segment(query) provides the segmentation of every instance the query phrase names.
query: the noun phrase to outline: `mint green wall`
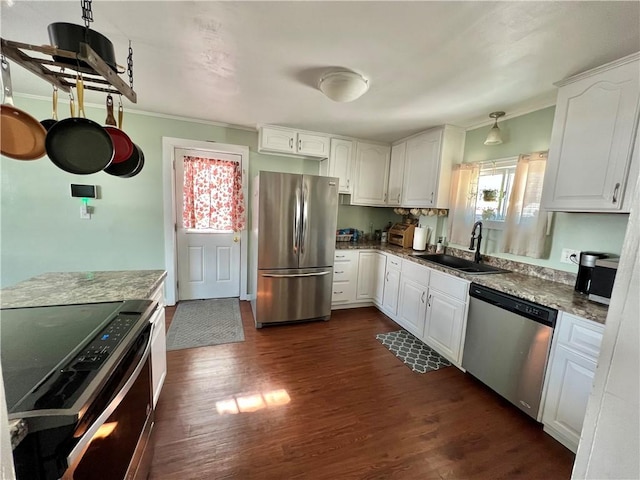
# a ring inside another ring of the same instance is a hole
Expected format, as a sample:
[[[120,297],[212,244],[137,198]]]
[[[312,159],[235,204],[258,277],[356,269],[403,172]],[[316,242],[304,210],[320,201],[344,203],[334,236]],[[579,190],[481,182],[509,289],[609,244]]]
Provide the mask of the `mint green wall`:
[[[356,228],[366,234],[370,232],[370,225],[373,224],[373,230],[382,229],[390,222],[395,223],[402,221],[402,216],[395,214],[392,208],[369,207],[340,204],[338,210],[338,217],[337,228]],[[341,199],[344,197],[341,194]]]
[[[66,173],[55,166],[45,157],[35,161],[18,161],[0,156],[0,288],[48,271],[66,271],[164,269],[162,165],[162,136],[244,145],[250,148],[250,177],[260,170],[268,170],[317,174],[319,162],[257,153],[257,132],[133,113],[125,111],[124,128],[135,143],[140,146],[145,155],[145,167],[138,176],[128,179],[114,177],[102,172],[91,175],[77,175]],[[80,199],[70,197],[70,183],[94,184],[99,186],[101,198],[89,201],[95,213],[90,221],[80,219]],[[51,116],[50,101],[17,97],[15,104],[40,120]],[[106,116],[104,109],[88,106],[87,117],[102,124]],[[59,109],[66,114],[69,105],[61,104]]]
[[[563,247],[584,251],[589,250],[620,254],[628,220],[628,214],[555,213],[552,231],[548,245],[549,257],[542,259],[535,259],[500,253],[496,253],[500,239],[501,231],[490,231],[485,234],[483,252],[500,257],[571,272],[577,272],[576,266],[559,262]],[[550,107],[498,123],[503,135],[504,144],[486,147],[483,143],[491,126],[486,126],[466,132],[464,162],[475,162],[503,158],[548,149],[550,140],[555,107]]]

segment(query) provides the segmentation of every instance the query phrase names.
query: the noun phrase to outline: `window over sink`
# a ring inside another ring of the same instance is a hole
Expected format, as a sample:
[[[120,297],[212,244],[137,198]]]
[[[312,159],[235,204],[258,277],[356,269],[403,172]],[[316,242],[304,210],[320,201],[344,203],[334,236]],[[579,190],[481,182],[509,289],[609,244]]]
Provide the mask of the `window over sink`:
[[[475,210],[474,215],[476,221],[481,221],[489,228],[499,229],[503,228],[515,175],[516,168],[518,157],[514,156],[509,158],[483,163],[481,164],[478,179],[477,188],[475,192]]]

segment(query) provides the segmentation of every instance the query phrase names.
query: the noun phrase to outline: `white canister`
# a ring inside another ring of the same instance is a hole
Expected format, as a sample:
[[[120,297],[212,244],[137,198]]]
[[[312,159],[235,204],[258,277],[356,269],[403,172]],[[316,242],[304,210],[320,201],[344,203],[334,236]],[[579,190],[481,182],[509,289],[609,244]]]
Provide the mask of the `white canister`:
[[[413,250],[417,250],[422,251],[426,250],[426,247],[429,227],[416,227],[414,232],[413,245]]]

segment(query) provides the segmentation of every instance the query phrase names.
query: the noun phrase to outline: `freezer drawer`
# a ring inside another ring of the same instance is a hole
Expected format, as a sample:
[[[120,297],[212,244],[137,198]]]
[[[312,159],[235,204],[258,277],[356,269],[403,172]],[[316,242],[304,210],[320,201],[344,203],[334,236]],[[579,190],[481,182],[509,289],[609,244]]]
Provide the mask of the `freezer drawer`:
[[[256,327],[260,328],[263,324],[318,319],[328,320],[331,312],[331,303],[333,276],[333,268],[326,268],[293,269],[275,270],[258,270],[256,307],[254,313]]]

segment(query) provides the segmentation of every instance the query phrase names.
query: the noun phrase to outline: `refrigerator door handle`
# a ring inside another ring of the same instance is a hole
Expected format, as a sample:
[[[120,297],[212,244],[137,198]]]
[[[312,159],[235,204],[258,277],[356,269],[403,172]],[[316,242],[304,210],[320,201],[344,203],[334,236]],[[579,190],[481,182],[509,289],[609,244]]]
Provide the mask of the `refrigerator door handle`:
[[[300,246],[301,254],[304,254],[307,232],[308,203],[308,186],[305,184],[303,184],[303,205],[302,210],[303,208],[302,219],[302,233],[300,242]]]
[[[299,243],[300,222],[301,214],[301,207],[300,190],[296,188],[296,199],[294,220],[293,233],[293,248],[294,254],[298,255]]]
[[[262,277],[277,278],[285,278],[306,277],[323,276],[328,274],[332,272],[329,271],[325,271],[323,272],[311,273],[289,274],[261,274]]]

